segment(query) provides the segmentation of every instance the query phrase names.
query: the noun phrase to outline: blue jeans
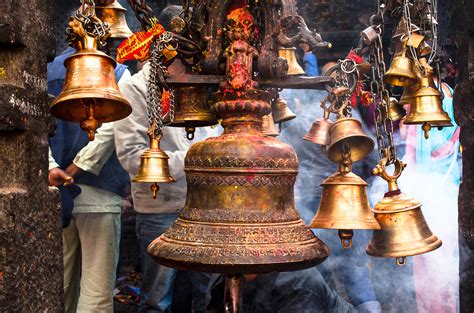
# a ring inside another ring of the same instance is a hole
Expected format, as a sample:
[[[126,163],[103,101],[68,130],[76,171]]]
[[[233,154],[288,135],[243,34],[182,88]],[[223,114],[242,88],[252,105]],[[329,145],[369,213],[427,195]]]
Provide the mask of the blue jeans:
[[[174,269],[163,266],[159,264],[148,254],[147,249],[148,245],[155,239],[161,235],[177,218],[177,213],[161,214],[145,214],[137,213],[136,220],[136,228],[137,238],[139,243],[142,273],[142,290],[141,297],[140,312],[151,312],[155,313],[162,312],[170,312],[171,308],[173,287],[177,271]]]

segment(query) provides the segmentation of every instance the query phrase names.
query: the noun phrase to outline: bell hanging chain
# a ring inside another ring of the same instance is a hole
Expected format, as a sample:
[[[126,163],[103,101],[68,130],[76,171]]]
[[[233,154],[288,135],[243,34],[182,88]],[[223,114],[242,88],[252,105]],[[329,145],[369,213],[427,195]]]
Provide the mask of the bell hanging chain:
[[[75,19],[81,24],[84,31],[91,36],[99,38],[100,44],[104,47],[106,44],[106,40],[110,35],[110,27],[107,22],[103,22],[96,16],[95,9],[95,5],[94,0],[81,0],[81,7],[71,16]],[[78,35],[75,30],[70,27],[66,28],[67,37],[67,41],[71,46],[76,41]]]
[[[154,125],[154,135],[157,136],[161,133],[164,126],[162,99],[163,94],[162,90],[166,90],[169,94],[170,98],[169,119],[170,124],[174,119],[175,106],[174,103],[174,91],[166,84],[165,77],[168,73],[167,67],[163,64],[163,51],[172,38],[171,34],[169,32],[165,32],[159,36],[152,46],[152,48],[150,59],[150,75],[147,86],[147,116],[150,129]]]
[[[149,29],[152,25],[151,21],[153,17],[153,11],[151,7],[147,4],[145,0],[128,0],[129,5],[130,5],[134,12],[136,17],[140,23],[142,27],[143,31]]]
[[[372,75],[370,84],[370,88],[375,107],[374,114],[377,142],[379,150],[379,155],[380,159],[388,159],[388,164],[393,164],[397,159],[396,150],[393,137],[393,122],[388,112],[389,99],[390,99],[389,93],[383,82],[383,77],[386,71],[386,66],[384,60],[382,39],[383,25],[372,25],[377,31],[377,37],[373,45],[374,45],[369,56],[369,60],[372,65]],[[383,13],[378,12],[382,15],[381,22],[383,24]]]
[[[350,100],[349,99],[351,94],[355,89],[360,75],[356,66],[356,62],[350,59],[346,59],[342,60],[338,60],[338,63],[327,71],[325,75],[329,76],[335,71],[335,84],[332,86],[325,86],[329,93],[328,99],[331,103],[329,110],[331,113],[335,114],[339,117],[343,116],[348,117],[352,117],[352,108],[349,104]]]

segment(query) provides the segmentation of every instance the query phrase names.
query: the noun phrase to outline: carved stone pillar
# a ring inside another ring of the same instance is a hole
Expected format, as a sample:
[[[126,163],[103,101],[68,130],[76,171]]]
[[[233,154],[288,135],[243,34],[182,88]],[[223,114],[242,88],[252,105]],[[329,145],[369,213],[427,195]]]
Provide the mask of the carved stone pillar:
[[[1,0],[0,5],[0,306],[4,312],[62,312],[62,289],[63,281],[61,212],[59,206],[58,193],[50,190],[47,183],[48,167],[47,157],[48,149],[48,138],[51,122],[48,106],[46,71],[47,57],[54,48],[52,10],[55,2],[51,0]]]

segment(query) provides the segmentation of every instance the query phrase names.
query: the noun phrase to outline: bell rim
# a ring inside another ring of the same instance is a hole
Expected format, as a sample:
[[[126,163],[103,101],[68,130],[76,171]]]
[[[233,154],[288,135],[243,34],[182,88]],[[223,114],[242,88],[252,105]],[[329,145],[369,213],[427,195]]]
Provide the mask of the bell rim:
[[[159,176],[141,175],[136,175],[131,181],[135,183],[169,183],[176,182],[176,180],[171,176]]]
[[[181,118],[176,119],[176,115],[172,123],[166,126],[175,127],[203,127],[217,125],[218,121],[216,117],[215,116],[211,114],[207,115],[201,115],[200,113],[199,118],[198,120],[196,116],[185,116]]]
[[[424,238],[421,242],[429,242],[428,244],[423,246],[410,249],[401,250],[378,250],[374,248],[370,248],[374,245],[371,245],[372,239],[371,240],[366,248],[366,253],[371,256],[375,257],[394,258],[412,256],[418,255],[430,252],[435,250],[442,246],[442,242],[436,235],[432,234],[430,237]],[[400,243],[389,245],[392,246],[400,246]],[[411,243],[403,243],[404,246]],[[420,242],[418,239],[415,243],[416,242]],[[375,231],[374,233],[373,237],[375,235]]]
[[[82,56],[94,56],[106,59],[112,63],[114,69],[116,67],[117,63],[114,59],[105,53],[99,50],[95,49],[89,49],[85,48],[87,49],[82,49],[77,51],[73,54],[67,57],[64,61],[64,66],[67,67],[67,63],[71,61],[73,59]]]
[[[371,219],[364,220],[344,219],[339,219],[335,222],[333,219],[325,218],[317,218],[317,213],[309,225],[310,228],[319,229],[336,229],[341,230],[345,229],[356,230],[382,230],[381,226],[375,219],[371,220]]]
[[[274,117],[274,122],[277,123],[282,123],[287,122],[296,118],[298,116],[294,115],[290,115],[290,116],[283,117],[279,119],[278,119]],[[272,113],[274,116],[276,115]]]

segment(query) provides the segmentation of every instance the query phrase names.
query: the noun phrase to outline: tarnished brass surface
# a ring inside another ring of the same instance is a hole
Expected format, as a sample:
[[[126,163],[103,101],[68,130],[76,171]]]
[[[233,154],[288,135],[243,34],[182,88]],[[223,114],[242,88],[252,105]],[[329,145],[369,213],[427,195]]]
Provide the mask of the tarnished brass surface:
[[[335,163],[339,163],[342,159],[341,151],[343,146],[347,144],[350,149],[351,159],[353,163],[364,158],[371,153],[374,147],[374,142],[370,137],[366,135],[362,128],[362,124],[359,120],[352,118],[340,118],[333,123],[329,129],[330,137],[330,142],[328,150],[328,158]]]
[[[400,105],[406,105],[411,104],[412,101],[415,93],[419,88],[419,85],[417,84],[413,84],[415,85],[404,87],[402,95],[399,102]]]
[[[183,127],[198,127],[215,125],[218,122],[216,116],[210,110],[208,103],[208,93],[207,88],[190,86],[186,87],[175,87],[175,107],[176,105],[174,119],[170,126]]]
[[[388,113],[392,121],[398,121],[402,119],[406,114],[406,112],[404,108],[400,105],[396,98],[392,97],[390,97],[388,107]]]
[[[285,122],[293,119],[296,118],[296,114],[293,113],[288,106],[286,101],[280,98],[279,98],[272,103],[272,116],[274,120],[275,123]]]
[[[407,57],[407,51],[406,40],[403,42],[399,51],[397,50],[394,56],[390,67],[384,76],[383,79],[384,82],[394,86],[407,86],[414,85],[417,81],[413,68],[413,61]]]
[[[133,34],[128,25],[126,19],[125,13],[127,10],[116,0],[105,6],[96,6],[96,11],[97,17],[103,21],[108,23],[110,27],[111,38],[128,38]]]
[[[400,192],[393,194],[388,194],[380,201],[375,205],[374,210],[375,217],[380,224],[383,230],[375,230],[366,251],[370,255],[378,257],[395,258],[402,258],[409,256],[425,253],[436,249],[442,245],[441,240],[436,237],[431,231],[425,220],[421,210],[421,203],[414,199]]]
[[[316,144],[322,145],[324,146],[329,144],[330,142],[329,130],[332,124],[332,122],[328,119],[323,118],[319,118],[314,122],[313,123],[310,129],[307,134],[304,135],[303,139],[310,141]]]
[[[380,229],[380,225],[376,221],[370,208],[366,191],[367,183],[354,173],[350,172],[346,174],[336,172],[325,180],[321,185],[323,188],[320,205],[315,216],[310,224],[310,228],[351,229]]]
[[[263,136],[261,132],[261,116],[270,114],[270,107],[264,91],[253,90],[244,96],[229,99],[223,94],[218,95],[221,99],[214,104],[213,110],[224,118],[222,124],[225,130],[221,136],[208,139],[193,145],[188,152],[185,159],[185,169],[188,185],[186,203],[177,220],[163,235],[152,242],[148,248],[149,253],[160,263],[167,266],[196,271],[216,272],[230,274],[261,273],[302,269],[319,264],[328,256],[328,247],[316,237],[300,218],[294,203],[293,188],[297,173],[298,163],[294,150],[289,146],[272,137]]]
[[[297,61],[296,56],[296,48],[282,48],[282,47],[278,49],[278,57],[281,57],[287,60],[288,66],[287,76],[288,75],[290,76],[295,75],[303,75],[306,73],[305,72],[302,67],[301,67]]]
[[[65,60],[65,65],[67,69],[64,83],[62,91],[58,97],[51,103],[50,111],[54,116],[67,121],[74,122],[81,122],[87,120],[90,116],[91,111],[87,108],[91,106],[94,119],[99,123],[109,122],[121,119],[129,115],[132,110],[130,105],[120,92],[116,82],[114,73],[115,61],[104,53],[97,50],[97,39],[92,37],[86,37],[86,40],[78,45],[80,50]]]

